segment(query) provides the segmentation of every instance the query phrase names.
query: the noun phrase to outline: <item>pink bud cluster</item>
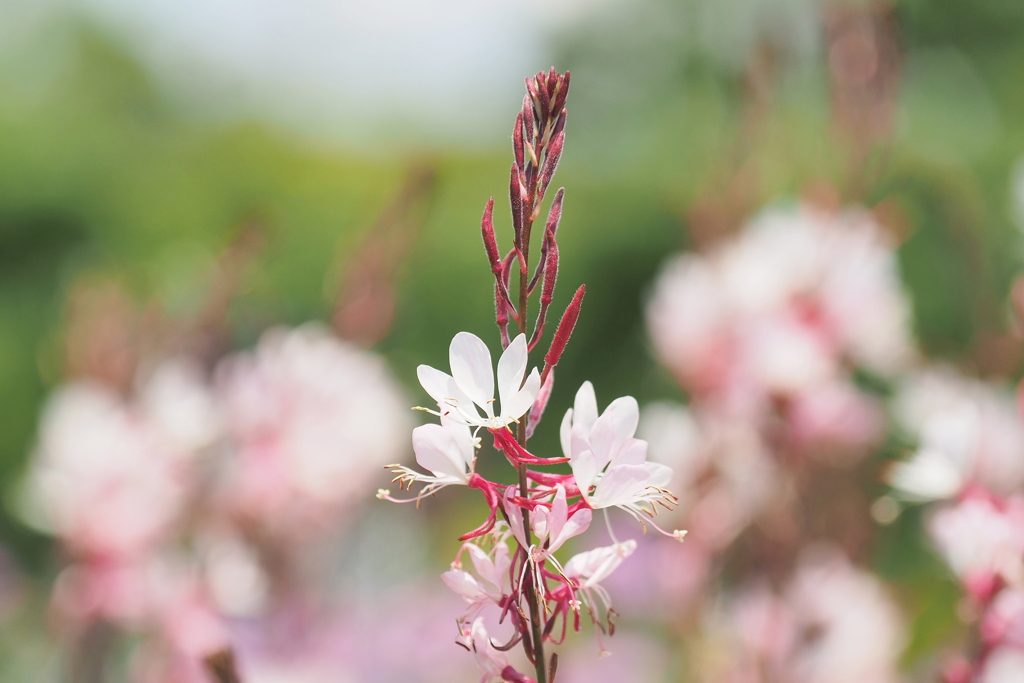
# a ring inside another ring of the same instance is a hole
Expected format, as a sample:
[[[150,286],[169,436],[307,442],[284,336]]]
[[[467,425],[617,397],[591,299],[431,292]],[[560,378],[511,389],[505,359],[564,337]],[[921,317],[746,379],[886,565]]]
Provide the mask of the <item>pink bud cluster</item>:
[[[560,258],[557,237],[565,193],[559,188],[550,204],[536,264],[530,269],[531,235],[563,150],[569,74],[561,75],[552,69],[527,79],[527,92],[513,132],[514,161],[510,176],[512,246],[503,256],[495,234],[493,198],[487,202],[481,226],[485,252],[495,281],[496,319],[503,351],[495,371],[487,344],[470,332],[457,333],[449,349],[450,374],[422,364],[417,371],[421,385],[436,403],[436,408],[422,408],[440,421],[413,429],[412,439],[418,465],[430,474],[399,465],[392,466],[394,481],[405,490],[422,483],[422,489],[412,498],[397,498],[382,488],[378,497],[397,502],[420,501],[451,485],[463,485],[481,492],[490,512],[478,527],[460,536],[463,544],[443,581],[469,605],[459,622],[458,643],[474,654],[485,682],[551,683],[557,671],[557,655],[545,655],[545,645],[560,645],[570,630],[581,630],[585,618],[601,633],[613,633],[615,612],[602,582],[635,550],[636,541],[619,542],[575,555],[563,563],[555,553],[590,526],[595,510],[619,508],[643,524],[681,541],[684,531],[664,531],[653,521],[660,509],[673,509],[677,499],[666,488],[672,472],[666,467],[647,461],[647,443],[635,437],[640,408],[631,396],[615,400],[600,413],[592,385],[584,383],[561,423],[561,456],[541,456],[528,450],[527,441],[542,418],[554,383],[554,373],[578,319],[585,288],[579,287],[555,329],[541,370],[528,371],[530,354],[541,341],[554,295]],[[510,465],[518,483],[505,484],[483,478],[475,469],[484,434]],[[519,644],[536,672],[536,680],[518,671],[507,653]],[[528,318],[529,300],[538,293],[539,307],[531,330]],[[571,474],[546,469],[568,463]],[[518,296],[512,297],[513,274],[518,274]],[[494,623],[509,632],[496,638]]]

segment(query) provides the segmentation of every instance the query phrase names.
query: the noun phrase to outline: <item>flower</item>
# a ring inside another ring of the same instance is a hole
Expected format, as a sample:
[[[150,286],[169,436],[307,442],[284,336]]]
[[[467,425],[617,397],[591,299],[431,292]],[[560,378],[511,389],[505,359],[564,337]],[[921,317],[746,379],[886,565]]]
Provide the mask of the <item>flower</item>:
[[[476,544],[468,542],[463,545],[450,570],[441,575],[442,580],[450,589],[464,599],[470,606],[464,619],[469,620],[477,617],[483,609],[491,605],[500,605],[504,597],[511,593],[511,583],[509,573],[511,561],[506,541],[508,529],[502,525],[494,534],[495,543],[489,554]],[[463,569],[460,559],[463,552],[468,552],[477,577]]]
[[[564,570],[565,576],[573,580],[577,588],[584,590],[593,589],[600,589],[600,583],[610,576],[636,549],[637,545],[636,540],[630,539],[626,541],[580,553],[574,556],[565,564]]]
[[[479,337],[467,332],[460,332],[452,340],[449,352],[452,376],[427,365],[420,365],[417,370],[419,380],[424,389],[437,403],[440,412],[428,412],[460,421],[469,426],[499,429],[517,420],[530,409],[540,389],[540,375],[535,367],[524,382],[528,359],[528,348],[525,334],[518,335],[502,353],[497,365],[497,379],[500,408],[496,415],[494,407],[494,376],[490,351]]]
[[[599,416],[593,386],[588,380],[578,390],[573,407],[566,412],[560,431],[562,450],[569,459],[575,481],[586,504],[593,509],[619,507],[643,523],[641,513],[649,518],[656,515],[658,503],[669,509],[676,503],[675,497],[665,489],[672,477],[672,470],[663,464],[646,462],[648,442],[634,438],[639,419],[639,408],[635,398],[628,396],[616,399]],[[682,532],[677,531],[667,535],[682,539]]]
[[[600,584],[609,576],[636,550],[637,542],[631,539],[621,543],[617,542],[609,546],[598,548],[575,555],[566,563],[562,572],[567,582],[550,593],[557,604],[555,611],[562,613],[564,622],[568,620],[568,614],[571,609],[578,614],[581,603],[585,606],[595,624],[599,626],[595,632],[602,655],[609,654],[604,647],[599,634],[604,631],[613,632],[612,620],[614,613],[611,607],[611,599],[608,593]],[[601,625],[602,619],[606,624]]]
[[[481,683],[500,683],[505,680],[504,672],[509,666],[508,658],[505,653],[496,649],[491,642],[482,618],[478,618],[473,622],[470,632],[472,647],[478,666],[482,673]]]
[[[469,485],[474,473],[474,467],[479,440],[473,437],[468,426],[443,416],[440,424],[427,424],[414,429],[412,435],[413,446],[417,463],[422,467],[432,472],[432,476],[423,474],[402,465],[391,465],[392,472],[397,475],[394,481],[407,488],[417,481],[426,484],[420,494],[411,500],[419,500],[451,485]],[[379,498],[393,500],[388,492],[381,490],[378,494]]]
[[[928,529],[940,551],[954,572],[971,587],[985,591],[984,585],[992,583],[985,578],[1003,575],[1008,578],[1019,575],[1024,554],[1024,499],[1016,497],[1005,500],[995,499],[989,494],[976,491],[967,495],[955,505],[941,508],[929,520]]]
[[[417,502],[450,485],[466,485],[481,492],[490,508],[490,514],[483,524],[459,538],[463,541],[489,533],[495,525],[501,487],[474,473],[475,451],[481,441],[472,435],[468,426],[445,416],[441,416],[442,425],[430,424],[413,429],[413,443],[418,464],[432,472],[433,476],[423,474],[399,464],[388,465],[395,477],[392,481],[397,482],[401,488],[410,489],[413,483],[420,482],[426,484],[417,496],[403,499],[393,497],[388,489],[378,489],[377,498],[399,503]]]
[[[887,235],[866,212],[854,209],[831,215],[806,205],[793,208],[774,207],[755,217],[738,237],[705,256],[681,255],[665,266],[646,314],[657,353],[688,388],[724,392],[737,383],[754,382],[754,389],[792,393],[834,376],[841,370],[840,356],[886,376],[902,368],[914,356],[909,331],[909,305],[901,290],[895,255]]]
[[[537,506],[531,514],[531,523],[537,539],[532,558],[537,562],[552,555],[569,539],[582,533],[589,527],[592,519],[592,510],[582,507],[569,516],[566,489],[560,484],[555,484],[554,497],[549,508],[541,505]],[[522,509],[511,500],[517,494],[515,486],[510,486],[505,490],[504,507],[514,534],[523,548],[531,547],[525,532]]]
[[[259,523],[265,530],[283,537],[330,527],[343,519],[339,513],[363,498],[363,491],[382,466],[398,460],[404,451],[410,420],[402,392],[382,358],[339,339],[320,326],[308,325],[294,329],[276,329],[266,332],[253,352],[238,353],[222,361],[217,369],[217,387],[234,447],[225,476],[232,483],[221,491],[226,508],[237,518]]]
[[[50,398],[41,421],[39,443],[32,462],[28,480],[28,500],[38,508],[39,523],[60,538],[77,557],[136,558],[146,555],[166,538],[183,509],[189,481],[186,452],[181,450],[137,408],[103,385],[83,382],[66,385]]]
[[[713,643],[720,643],[724,650],[718,660],[707,660],[705,667],[724,670],[704,672],[703,679],[732,682],[759,680],[797,681],[804,683],[894,683],[900,680],[898,664],[903,644],[903,620],[884,587],[872,574],[856,569],[839,550],[819,546],[805,550],[794,575],[779,594],[763,582],[745,588],[729,600],[721,602],[708,617]]]
[[[918,450],[910,459],[895,466],[889,473],[889,481],[905,498],[921,501],[950,499],[973,483],[999,495],[1013,493],[1024,483],[1024,430],[1012,394],[1006,387],[968,378],[949,368],[937,367],[910,376],[902,382],[893,401],[893,413],[906,434],[918,442]]]
[[[1013,647],[1003,647],[993,650],[987,659],[982,673],[979,679],[981,683],[1013,683],[1021,680],[1024,675],[1024,651]]]

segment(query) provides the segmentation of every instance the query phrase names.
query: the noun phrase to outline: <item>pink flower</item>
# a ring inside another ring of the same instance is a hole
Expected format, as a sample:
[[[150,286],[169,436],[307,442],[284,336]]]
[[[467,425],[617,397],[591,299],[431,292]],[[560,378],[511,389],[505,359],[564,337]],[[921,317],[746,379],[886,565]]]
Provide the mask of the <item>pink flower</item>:
[[[607,598],[599,584],[606,579],[636,550],[637,545],[635,540],[630,539],[626,541],[580,553],[574,556],[565,564],[564,573],[581,590],[596,590],[600,592]],[[609,605],[611,600],[605,600]]]
[[[516,672],[509,664],[507,655],[503,652],[496,649],[491,642],[482,618],[477,618],[472,625],[470,633],[473,652],[478,666],[482,673],[480,683],[499,683],[503,681],[511,681],[515,683],[533,683],[532,680]]]
[[[980,630],[985,642],[991,645],[1006,645],[1018,648],[1024,649],[1024,588],[1016,586],[999,591],[984,616]]]
[[[1001,647],[992,652],[987,659],[979,679],[979,683],[1017,683],[1024,679],[1024,650],[1012,647]]]
[[[338,521],[338,512],[360,500],[382,466],[398,460],[404,451],[410,422],[402,393],[381,358],[338,339],[321,327],[309,325],[292,330],[274,329],[264,334],[255,350],[222,360],[217,372],[218,386],[235,448],[226,476],[231,482],[221,491],[228,509],[236,515],[291,536]]]
[[[850,383],[843,381],[836,381],[821,384],[796,396],[788,409],[788,419],[791,424],[794,438],[800,444],[820,451],[820,456],[841,462],[856,454],[850,450],[873,446],[883,438],[885,429],[885,416],[877,401]]]
[[[900,426],[918,443],[918,450],[910,459],[894,467],[890,473],[889,482],[906,497],[913,500],[934,500],[954,497],[969,484],[977,484],[997,494],[1007,494],[1018,490],[1024,483],[1024,425],[1020,420],[1012,393],[1008,388],[964,377],[951,369],[938,367],[911,376],[902,382],[892,405]]]
[[[956,504],[936,510],[929,521],[928,528],[940,551],[955,573],[971,585],[986,576],[1004,576],[1010,578],[1020,575],[1024,558],[1024,499],[1015,498],[1003,502],[980,492],[969,495]]]
[[[667,263],[646,311],[656,352],[689,391],[728,402],[741,399],[750,407],[758,402],[742,396],[751,392],[793,394],[845,375],[840,361],[845,358],[881,374],[893,374],[914,356],[908,328],[909,307],[902,293],[891,243],[867,213],[855,209],[832,215],[803,206],[796,209],[772,208],[755,217],[739,237],[704,256],[685,254]]]
[[[48,528],[78,556],[135,557],[145,555],[167,535],[180,512],[186,494],[188,453],[182,450],[141,412],[101,385],[82,383],[64,386],[50,399],[41,422],[39,444],[30,467],[28,482],[30,502],[36,507],[38,522]]]
[[[531,523],[536,540],[532,556],[537,561],[553,555],[567,540],[584,532],[590,525],[592,518],[592,510],[582,507],[569,516],[566,492],[562,485],[556,484],[553,492],[554,496],[549,507],[537,506],[531,516]],[[517,495],[516,487],[511,486],[506,489],[504,500],[504,506],[512,531],[523,548],[531,548],[525,533],[522,509],[510,499]]]
[[[775,593],[763,584],[743,591],[721,612],[709,616],[710,633],[724,650],[719,664],[722,671],[706,672],[711,680],[746,681],[778,680],[799,683],[894,683],[900,679],[897,672],[903,637],[902,619],[881,584],[872,576],[851,566],[846,558],[836,551],[811,548],[801,560],[794,576],[781,593]]]
[[[444,573],[441,578],[450,589],[469,603],[470,607],[464,619],[468,621],[476,618],[484,608],[492,605],[497,606],[512,592],[509,571],[512,564],[506,540],[508,529],[502,525],[498,527],[492,535],[493,546],[490,552],[486,552],[473,542],[464,543],[450,570]],[[469,554],[476,576],[462,569],[460,559],[463,551]]]

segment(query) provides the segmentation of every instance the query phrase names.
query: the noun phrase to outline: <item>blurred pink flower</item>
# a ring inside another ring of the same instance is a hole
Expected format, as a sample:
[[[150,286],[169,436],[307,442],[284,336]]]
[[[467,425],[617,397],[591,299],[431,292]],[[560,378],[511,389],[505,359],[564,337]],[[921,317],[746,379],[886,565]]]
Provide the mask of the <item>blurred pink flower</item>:
[[[793,436],[800,445],[811,447],[822,447],[823,457],[840,460],[851,453],[843,446],[867,447],[877,444],[885,434],[885,415],[879,403],[847,381],[834,381],[819,385],[796,396],[789,407],[788,417],[792,428]]]
[[[1017,683],[1024,680],[1024,650],[1012,647],[1002,647],[995,650],[989,655],[977,683]]]
[[[981,635],[985,642],[991,645],[1006,645],[1018,648],[1024,649],[1024,589],[1019,585],[999,592],[986,612],[981,625]]]
[[[132,628],[141,626],[151,615],[152,599],[150,595],[149,565],[138,561],[105,560],[89,562],[73,563],[61,571],[52,590],[51,600],[53,608],[60,616],[61,622],[73,627],[79,627],[99,620],[103,620]]]
[[[1020,489],[1024,482],[1024,429],[1010,388],[965,377],[950,368],[936,367],[910,376],[903,380],[893,402],[893,413],[905,432],[918,443],[918,450],[910,459],[895,466],[890,473],[890,483],[906,497],[917,500],[933,500],[953,497],[969,484],[977,484],[997,494],[1008,494]]]
[[[667,680],[665,675],[669,665],[668,652],[653,639],[634,634],[622,628],[615,635],[612,651],[597,652],[589,645],[578,645],[560,653],[557,683],[658,683]]]
[[[866,211],[852,210],[833,215],[802,206],[796,209],[772,208],[755,218],[739,236],[707,256],[685,254],[666,264],[646,312],[656,352],[689,390],[729,396],[737,383],[766,392],[794,393],[841,374],[840,358],[882,374],[898,372],[914,355],[908,327],[909,307],[902,292],[892,244]]]
[[[119,558],[115,563],[146,555],[166,537],[181,511],[187,493],[189,451],[184,449],[143,412],[100,384],[79,383],[64,386],[50,399],[41,421],[39,443],[28,473],[28,495],[40,522],[56,535],[77,557]]]
[[[259,522],[269,531],[296,537],[310,530],[337,522],[340,512],[362,498],[383,465],[401,460],[411,422],[402,393],[381,358],[338,339],[319,326],[309,325],[292,330],[276,329],[265,333],[254,351],[238,354],[221,362],[216,375],[234,451],[221,493],[229,510],[242,518]]]
[[[991,584],[990,578],[1000,576],[1011,580],[1024,577],[1024,499],[1017,497],[1004,501],[975,490],[956,503],[936,510],[929,520],[928,529],[941,553],[952,569],[968,586],[980,589]]]
[[[903,624],[899,613],[881,584],[871,575],[855,568],[839,552],[823,548],[813,548],[806,551],[793,578],[781,593],[775,593],[763,584],[742,592],[711,621],[712,640],[724,648],[718,658],[711,657],[706,665],[719,672],[712,680],[758,683],[775,680],[791,683],[882,683],[901,680],[896,670],[903,643]]]

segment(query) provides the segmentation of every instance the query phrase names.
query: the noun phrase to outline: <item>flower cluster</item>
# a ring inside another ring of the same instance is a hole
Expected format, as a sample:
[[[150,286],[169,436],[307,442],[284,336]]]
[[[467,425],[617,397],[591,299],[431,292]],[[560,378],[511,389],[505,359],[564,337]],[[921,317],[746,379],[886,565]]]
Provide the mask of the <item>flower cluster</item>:
[[[967,378],[950,369],[941,367],[907,377],[894,399],[894,412],[906,434],[919,445],[910,458],[895,465],[888,474],[895,494],[906,501],[930,504],[927,527],[935,545],[961,585],[968,602],[962,613],[976,623],[979,645],[972,659],[958,658],[948,664],[944,678],[950,683],[961,683],[975,680],[996,683],[1018,680],[1024,673],[1024,497],[1020,494],[1024,478],[1024,428],[1011,391],[997,385]]]
[[[741,591],[727,603],[707,616],[712,647],[728,653],[706,667],[716,671],[713,680],[734,682],[775,680],[805,683],[854,683],[862,681],[898,682],[897,665],[903,643],[903,623],[898,611],[879,581],[869,573],[853,568],[843,554],[832,548],[817,547],[806,550],[793,576],[781,591],[774,591],[765,583],[757,583]]]
[[[896,681],[901,643],[899,613],[880,584],[861,569],[872,522],[858,480],[876,477],[870,455],[886,436],[886,406],[877,387],[899,377],[917,356],[909,329],[909,303],[902,291],[892,240],[869,211],[853,208],[840,211],[804,203],[767,208],[732,236],[699,252],[672,256],[657,279],[645,313],[655,352],[688,396],[689,405],[654,404],[644,408],[639,428],[654,460],[671,466],[676,473],[672,483],[690,531],[686,546],[651,545],[657,562],[634,562],[616,589],[648,585],[647,594],[635,588],[623,597],[645,605],[662,620],[698,626],[706,639],[690,660],[695,679],[723,681]],[[728,566],[730,582],[721,580],[717,568]]]
[[[671,259],[662,272],[647,310],[649,329],[658,355],[680,383],[703,408],[761,430],[768,421],[781,419],[786,427],[785,439],[816,456],[836,458],[838,452],[858,456],[880,439],[884,425],[879,404],[851,381],[851,366],[889,377],[903,368],[914,355],[908,327],[909,307],[902,293],[891,242],[867,212],[852,210],[837,214],[802,205],[794,209],[773,208],[756,217],[739,236],[704,255],[685,254]]]
[[[361,497],[359,488],[405,449],[401,440],[387,436],[404,431],[409,422],[401,392],[379,357],[338,339],[318,326],[267,331],[254,351],[228,355],[210,372],[184,357],[159,361],[148,371],[138,370],[135,385],[126,393],[93,379],[63,385],[51,398],[41,423],[39,440],[27,478],[26,513],[36,525],[54,535],[70,558],[53,591],[54,608],[75,639],[87,640],[88,630],[103,626],[150,635],[135,661],[135,679],[153,682],[207,680],[201,659],[231,644],[231,617],[247,617],[277,609],[301,598],[310,546],[341,526],[345,514]]]
[[[423,364],[418,369],[419,382],[437,406],[423,409],[439,420],[416,428],[411,436],[417,462],[425,472],[394,464],[394,482],[406,490],[422,485],[414,497],[400,498],[381,488],[378,497],[397,502],[419,501],[449,486],[467,486],[480,492],[490,511],[485,521],[459,538],[464,542],[443,581],[469,605],[460,620],[458,642],[474,653],[485,683],[498,681],[533,682],[510,662],[507,652],[520,643],[540,683],[553,679],[557,658],[545,656],[545,643],[560,644],[569,630],[581,630],[584,614],[602,632],[613,633],[615,612],[602,583],[636,549],[636,541],[619,542],[575,555],[564,563],[555,556],[565,543],[589,528],[595,511],[618,508],[642,523],[681,541],[685,532],[664,530],[654,522],[660,508],[671,510],[677,501],[667,488],[672,472],[665,466],[647,461],[647,442],[635,437],[640,409],[633,397],[618,398],[600,412],[592,384],[584,382],[560,426],[562,456],[542,457],[527,450],[527,440],[543,416],[554,381],[554,372],[579,315],[584,288],[578,290],[554,332],[542,369],[529,369],[529,354],[541,340],[558,273],[559,252],[556,238],[565,191],[558,190],[550,206],[536,266],[530,273],[531,232],[562,152],[569,76],[552,71],[527,79],[528,92],[514,129],[510,197],[514,237],[512,248],[502,257],[493,228],[493,198],[487,203],[482,223],[484,245],[495,281],[496,320],[503,349],[495,370],[487,343],[467,331],[456,334],[449,348],[450,374]],[[507,485],[483,478],[476,467],[486,436],[512,467],[519,482]],[[527,320],[530,297],[538,287],[540,305],[531,333]],[[487,629],[493,621],[511,624],[511,633],[497,640]],[[512,273],[519,273],[518,297],[514,300],[510,290]],[[540,469],[568,463],[571,474]],[[518,335],[508,330],[514,321]]]

